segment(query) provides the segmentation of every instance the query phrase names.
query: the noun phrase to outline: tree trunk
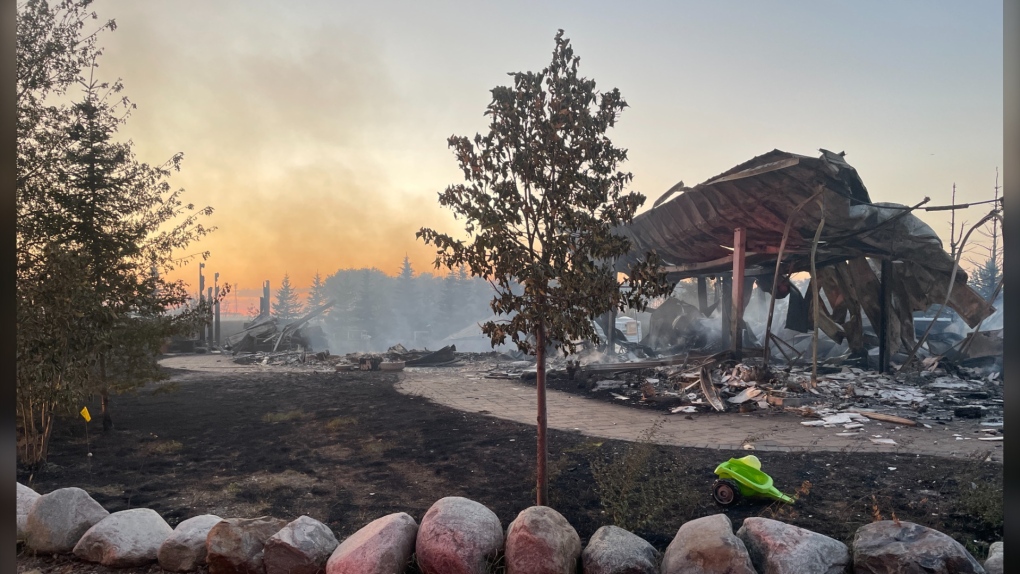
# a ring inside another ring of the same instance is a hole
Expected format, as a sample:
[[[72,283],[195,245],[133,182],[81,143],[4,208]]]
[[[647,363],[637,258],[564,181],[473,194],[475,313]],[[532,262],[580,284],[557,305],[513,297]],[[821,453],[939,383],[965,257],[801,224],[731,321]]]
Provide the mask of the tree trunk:
[[[547,420],[545,385],[546,379],[545,356],[545,349],[546,345],[544,327],[544,323],[540,323],[536,333],[536,376],[537,398],[537,473],[536,504],[540,506],[547,506],[548,499],[547,494],[547,474],[546,470],[547,456],[547,444],[546,440]]]
[[[109,391],[106,382],[106,364],[105,355],[100,355],[101,401],[102,426],[104,431],[113,430],[113,425],[112,418],[110,414],[109,403]]]

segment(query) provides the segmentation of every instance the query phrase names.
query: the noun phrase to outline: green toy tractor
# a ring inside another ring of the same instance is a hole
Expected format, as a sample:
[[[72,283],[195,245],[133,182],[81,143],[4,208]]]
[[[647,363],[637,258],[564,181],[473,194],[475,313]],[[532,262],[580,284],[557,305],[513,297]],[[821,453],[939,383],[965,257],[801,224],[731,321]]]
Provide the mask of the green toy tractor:
[[[738,459],[733,458],[718,465],[714,472],[719,478],[714,482],[712,492],[713,498],[719,505],[728,506],[737,502],[743,497],[762,497],[771,498],[786,503],[793,503],[794,499],[784,494],[774,487],[772,478],[760,470],[761,464],[756,456],[749,455]]]

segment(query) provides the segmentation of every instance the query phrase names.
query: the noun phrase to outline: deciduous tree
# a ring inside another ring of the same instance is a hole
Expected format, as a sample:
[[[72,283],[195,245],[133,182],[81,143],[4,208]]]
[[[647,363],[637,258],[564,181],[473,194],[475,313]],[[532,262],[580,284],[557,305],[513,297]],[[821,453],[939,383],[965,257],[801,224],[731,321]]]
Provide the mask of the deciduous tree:
[[[546,461],[545,359],[548,346],[571,354],[577,340],[596,341],[593,319],[614,308],[644,308],[647,299],[673,291],[652,252],[630,271],[627,290],[622,290],[612,262],[631,249],[629,240],[613,232],[615,227],[628,223],[645,200],[642,194],[625,191],[633,176],[617,169],[627,158],[626,150],[614,146],[606,134],[627,104],[617,89],[599,93],[594,81],[578,75],[579,60],[561,30],[556,34],[552,62],[540,72],[512,73],[513,85],[495,87],[485,114],[489,119],[489,134],[448,139],[466,181],[439,193],[439,202],[465,221],[465,239],[422,227],[416,236],[437,247],[436,268],[465,266],[472,275],[487,279],[496,291],[490,307],[498,315],[512,316],[508,322],[486,322],[482,329],[496,346],[509,338],[523,351],[535,354],[537,361],[538,417],[537,504],[547,504]]]

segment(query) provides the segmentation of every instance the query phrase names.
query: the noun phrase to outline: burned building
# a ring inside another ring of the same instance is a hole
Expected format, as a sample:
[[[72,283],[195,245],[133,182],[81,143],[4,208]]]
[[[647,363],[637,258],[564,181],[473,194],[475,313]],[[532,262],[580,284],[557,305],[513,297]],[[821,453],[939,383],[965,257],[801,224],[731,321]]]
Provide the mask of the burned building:
[[[947,252],[933,230],[912,213],[915,208],[892,203],[874,203],[856,170],[845,161],[844,155],[823,150],[819,158],[772,150],[693,187],[676,186],[618,232],[632,240],[632,252],[616,261],[617,271],[624,272],[646,252],[654,250],[665,263],[670,279],[698,278],[700,311],[709,315],[705,278],[722,278],[721,303],[724,343],[740,356],[745,326],[742,316],[755,281],[765,292],[775,292],[776,298],[790,297],[790,320],[815,326],[815,285],[819,294],[816,326],[837,343],[845,339],[852,352],[862,353],[870,346],[864,331],[865,318],[875,329],[881,367],[887,366],[890,355],[901,350],[909,353],[917,344],[913,313],[946,303],[972,329],[995,310],[967,284],[967,275]],[[811,272],[811,284],[804,294],[789,282],[790,274]],[[769,329],[760,339],[783,350]],[[665,337],[660,326],[655,332]]]

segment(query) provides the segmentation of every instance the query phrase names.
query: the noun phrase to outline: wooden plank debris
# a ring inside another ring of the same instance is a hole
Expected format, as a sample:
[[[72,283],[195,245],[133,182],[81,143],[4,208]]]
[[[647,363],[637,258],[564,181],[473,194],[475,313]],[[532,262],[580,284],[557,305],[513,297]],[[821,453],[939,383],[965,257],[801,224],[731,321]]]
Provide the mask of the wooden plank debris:
[[[861,412],[860,414],[871,419],[910,426],[916,426],[916,421],[915,421],[901,417],[880,413],[870,412]]]
[[[718,394],[712,382],[711,375],[707,367],[703,366],[700,372],[700,380],[702,392],[705,398],[714,409],[721,412],[725,410],[725,406]]]

